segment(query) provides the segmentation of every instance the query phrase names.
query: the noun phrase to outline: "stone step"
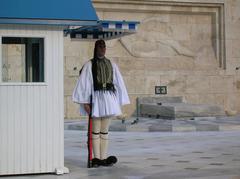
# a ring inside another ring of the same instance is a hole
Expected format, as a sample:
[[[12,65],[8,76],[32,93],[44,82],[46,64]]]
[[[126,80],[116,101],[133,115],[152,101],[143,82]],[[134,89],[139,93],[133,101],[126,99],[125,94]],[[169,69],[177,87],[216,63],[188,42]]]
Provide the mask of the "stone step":
[[[224,110],[220,107],[216,105],[204,104],[198,104],[178,103],[163,103],[160,105],[152,103],[153,104],[147,103],[144,104],[140,104],[140,114],[143,116],[153,117],[158,118],[162,118],[173,119],[190,117],[202,117],[221,116],[225,116],[225,114]]]
[[[171,97],[167,96],[163,96],[161,97],[140,97],[138,98],[138,102],[139,104],[150,103],[157,103],[155,104],[160,103],[182,103],[183,101],[183,97],[179,96]]]

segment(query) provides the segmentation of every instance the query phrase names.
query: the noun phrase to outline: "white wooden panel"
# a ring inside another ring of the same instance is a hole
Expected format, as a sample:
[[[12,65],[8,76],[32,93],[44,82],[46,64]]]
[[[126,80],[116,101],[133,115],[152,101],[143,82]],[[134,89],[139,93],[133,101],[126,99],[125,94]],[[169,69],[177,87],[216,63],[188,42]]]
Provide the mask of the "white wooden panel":
[[[1,95],[0,93],[1,99],[1,105],[0,104],[1,112],[1,119],[0,117],[1,128],[0,132],[2,133],[0,134],[1,140],[1,154],[0,152],[1,157],[0,158],[1,164],[0,166],[2,171],[7,171],[8,167],[8,163],[7,148],[8,134],[8,130],[7,125],[8,127],[8,121],[4,121],[3,119],[6,119],[8,116],[7,106],[8,104],[8,98],[7,100],[8,91],[7,87],[0,89]],[[4,104],[2,104],[3,103],[4,101]]]
[[[64,150],[63,139],[64,131],[63,124],[64,120],[63,93],[63,34],[62,29],[58,27],[38,26],[30,26],[0,25],[0,36],[44,37],[45,57],[44,67],[45,69],[45,83],[34,84],[24,83],[0,83],[0,175],[35,173],[42,173],[55,172],[55,168],[64,169]]]
[[[63,43],[64,39],[63,36],[63,32],[61,32],[57,35],[59,36],[58,39],[59,48],[58,57],[59,60],[58,65],[58,76],[59,86],[58,90],[59,95],[58,99],[59,107],[58,111],[63,111],[57,114],[59,115],[58,117],[59,119],[63,119],[63,121],[59,120],[58,119],[59,131],[64,131],[64,79],[64,48]],[[60,150],[57,157],[59,160],[59,164],[64,166],[64,157],[60,157],[63,156],[64,156],[64,132],[59,132],[59,142],[58,146],[60,146]]]

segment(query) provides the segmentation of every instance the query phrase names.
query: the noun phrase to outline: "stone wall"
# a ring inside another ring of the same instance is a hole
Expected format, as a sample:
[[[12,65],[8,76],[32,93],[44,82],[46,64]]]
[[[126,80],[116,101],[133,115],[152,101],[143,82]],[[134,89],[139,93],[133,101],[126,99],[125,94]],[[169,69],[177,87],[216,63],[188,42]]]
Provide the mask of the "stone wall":
[[[183,96],[187,102],[193,103],[216,104],[221,106],[230,113],[236,111],[240,112],[240,70],[236,70],[236,67],[240,66],[240,32],[240,0],[200,0],[150,1],[122,0],[118,1],[112,0],[92,0],[100,19],[111,20],[135,20],[141,22],[137,33],[133,35],[111,40],[107,42],[107,56],[118,64],[126,83],[131,100],[131,105],[124,107],[124,112],[128,115],[133,115],[135,112],[135,105],[136,97],[141,96],[155,96],[155,86],[160,85],[167,85],[168,91],[167,96]],[[78,105],[73,104],[71,100],[71,94],[77,79],[79,70],[85,61],[92,57],[92,54],[94,42],[84,41],[71,41],[68,36],[65,40],[65,118],[79,118],[78,109]]]

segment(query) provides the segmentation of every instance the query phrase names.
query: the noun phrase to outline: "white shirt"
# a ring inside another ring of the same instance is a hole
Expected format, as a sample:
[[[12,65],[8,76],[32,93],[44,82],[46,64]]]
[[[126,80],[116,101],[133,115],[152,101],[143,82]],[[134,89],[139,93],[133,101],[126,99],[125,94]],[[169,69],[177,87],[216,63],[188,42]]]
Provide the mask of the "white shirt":
[[[93,87],[92,66],[92,62],[88,61],[84,66],[82,70],[81,74],[74,89],[72,97],[73,102],[81,104],[80,107],[80,114],[85,115],[87,115],[84,109],[82,104],[90,104],[90,97],[92,94],[92,117],[104,117],[117,116],[122,114],[121,110],[121,106],[126,104],[130,104],[130,102],[126,88],[121,74],[116,64],[112,62],[113,72],[113,83],[116,89],[115,93],[108,91],[102,92],[104,91],[94,91]]]

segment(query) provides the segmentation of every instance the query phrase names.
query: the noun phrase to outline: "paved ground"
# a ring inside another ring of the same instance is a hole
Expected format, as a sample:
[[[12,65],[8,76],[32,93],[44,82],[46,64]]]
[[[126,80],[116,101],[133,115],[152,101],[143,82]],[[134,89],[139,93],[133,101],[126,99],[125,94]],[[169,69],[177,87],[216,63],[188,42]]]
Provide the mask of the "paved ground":
[[[218,132],[110,132],[111,140],[109,154],[118,155],[119,161],[114,167],[105,167],[86,169],[86,160],[87,156],[86,145],[86,131],[65,130],[65,166],[70,169],[70,173],[61,176],[51,175],[29,175],[17,177],[1,177],[7,179],[29,178],[44,179],[129,179],[240,179],[240,131]]]
[[[119,156],[119,163],[115,166],[111,168],[86,169],[86,154],[86,149],[85,141],[80,141],[79,135],[83,140],[86,133],[78,131],[66,131],[66,166],[70,167],[71,173],[69,176],[78,178],[86,178],[111,179],[115,178],[124,179],[206,179],[240,179],[240,132],[200,132],[178,133],[166,133],[126,132],[111,132],[111,143],[109,153]]]
[[[43,175],[32,175],[5,177],[0,177],[3,179],[27,179],[31,178],[42,179],[240,179],[240,116],[235,117],[215,118],[196,118],[193,120],[176,120],[172,121],[168,120],[140,118],[139,123],[135,125],[130,125],[134,118],[129,119],[123,124],[119,121],[113,121],[111,126],[110,139],[109,154],[118,156],[119,161],[114,167],[104,167],[88,169],[86,160],[87,158],[86,132],[87,120],[78,121],[74,120],[65,122],[65,166],[69,168],[71,173],[59,176],[47,174]],[[66,130],[68,129],[76,129],[74,130]]]

